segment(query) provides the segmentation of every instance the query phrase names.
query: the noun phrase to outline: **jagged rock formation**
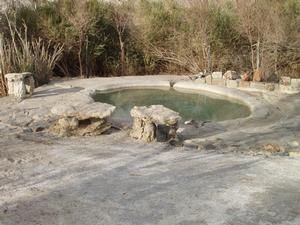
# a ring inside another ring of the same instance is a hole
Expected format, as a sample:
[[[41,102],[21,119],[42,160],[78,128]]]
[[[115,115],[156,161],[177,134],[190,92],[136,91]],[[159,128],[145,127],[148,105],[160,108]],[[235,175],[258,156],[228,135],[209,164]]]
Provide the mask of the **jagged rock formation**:
[[[55,106],[51,109],[51,113],[58,116],[58,120],[50,130],[54,133],[63,136],[94,136],[99,135],[111,128],[111,123],[110,125],[109,119],[116,107],[105,103],[95,102],[91,99],[87,98],[88,99],[80,99],[79,102],[73,100],[73,101],[61,103]]]
[[[153,105],[149,107],[134,107],[131,111],[131,115],[133,118],[133,125],[131,133],[130,131],[130,136],[137,139],[147,142],[151,142],[155,140],[160,142],[164,142],[176,138],[176,132],[178,128],[178,124],[181,118],[178,113],[171,110],[161,105]]]

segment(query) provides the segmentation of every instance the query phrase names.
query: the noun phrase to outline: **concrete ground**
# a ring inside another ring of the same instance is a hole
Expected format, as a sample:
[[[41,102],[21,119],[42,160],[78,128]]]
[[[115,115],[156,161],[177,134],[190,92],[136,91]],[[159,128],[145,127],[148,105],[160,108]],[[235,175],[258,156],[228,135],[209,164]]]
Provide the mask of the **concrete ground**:
[[[252,104],[252,117],[229,122],[208,124],[196,132],[198,136],[186,141],[186,145],[182,147],[174,147],[168,144],[157,143],[149,144],[140,143],[128,137],[128,130],[116,131],[97,137],[75,138],[59,138],[40,128],[52,122],[49,110],[56,103],[68,98],[86,88],[96,89],[117,88],[116,83],[131,86],[145,86],[143,82],[157,86],[166,86],[168,81],[177,82],[182,77],[159,77],[111,78],[103,79],[75,80],[52,84],[37,89],[34,96],[19,103],[8,97],[0,99],[0,224],[49,225],[69,224],[74,225],[140,225],[144,224],[177,225],[209,224],[224,225],[263,225],[267,224],[300,225],[300,159],[287,156],[289,151],[298,152],[300,139],[300,94],[288,96],[278,94],[248,93],[236,90],[231,92],[243,97],[247,104]],[[279,145],[282,151],[275,155],[267,154],[262,150],[262,145],[268,143]],[[197,148],[207,142],[214,148]]]

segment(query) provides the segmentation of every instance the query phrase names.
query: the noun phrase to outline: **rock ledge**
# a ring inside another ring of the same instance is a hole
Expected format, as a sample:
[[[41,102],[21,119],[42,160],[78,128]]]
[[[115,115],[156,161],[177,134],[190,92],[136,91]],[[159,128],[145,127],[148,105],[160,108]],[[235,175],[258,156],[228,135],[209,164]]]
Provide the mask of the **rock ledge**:
[[[131,115],[133,118],[133,125],[132,130],[130,134],[131,137],[147,142],[151,142],[155,140],[155,139],[160,142],[164,142],[176,138],[176,132],[178,128],[178,123],[181,119],[178,113],[161,105],[154,105],[147,107],[144,106],[140,107],[134,107],[131,111]]]
[[[57,121],[51,129],[52,132],[61,136],[92,136],[99,135],[111,128],[110,122],[108,121],[116,107],[105,103],[95,102],[88,96],[88,98],[75,98],[68,102],[62,102],[58,104],[51,109],[51,113],[58,117]]]

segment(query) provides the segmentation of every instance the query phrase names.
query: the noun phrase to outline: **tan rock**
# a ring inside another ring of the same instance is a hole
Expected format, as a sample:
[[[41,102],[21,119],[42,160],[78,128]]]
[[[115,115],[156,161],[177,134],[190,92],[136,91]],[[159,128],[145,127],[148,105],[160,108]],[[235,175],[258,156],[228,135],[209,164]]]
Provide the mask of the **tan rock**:
[[[296,158],[300,158],[300,151],[290,151],[289,153],[289,157]]]
[[[213,72],[212,75],[213,79],[222,79],[223,77],[223,73],[221,72]]]
[[[264,72],[261,70],[255,70],[254,73],[253,77],[253,81],[258,82],[259,82],[263,81],[264,77]]]
[[[151,105],[153,106],[145,107],[134,107],[131,111],[131,116],[134,118],[149,118],[150,120],[156,124],[160,124],[173,125],[177,123],[181,118],[178,113],[161,105]]]
[[[239,87],[242,88],[249,88],[250,86],[250,82],[249,81],[245,81],[241,80],[239,84]]]
[[[88,99],[83,98],[82,101],[78,100],[77,102],[69,101],[71,102],[64,102],[57,105],[51,109],[52,114],[56,115],[60,118],[54,125],[50,130],[54,133],[63,136],[94,136],[99,135],[111,128],[111,124],[107,121],[112,114],[115,109],[115,107],[111,105],[103,103],[98,102],[94,102],[90,103]]]
[[[240,80],[227,80],[226,82],[226,86],[229,88],[238,88],[239,86]]]
[[[212,85],[221,86],[226,86],[226,80],[222,79],[213,79],[212,81]]]
[[[206,84],[210,84],[211,86],[213,78],[212,75],[209,75],[205,77]]]
[[[251,77],[249,73],[245,73],[241,76],[241,80],[246,81],[251,81]]]
[[[281,149],[279,145],[275,144],[268,143],[268,144],[263,145],[263,147],[264,151],[268,152],[272,154],[276,153],[281,152]]]
[[[6,74],[5,77],[7,79],[8,89],[8,94],[15,97],[19,99],[24,99],[28,93],[30,97],[31,96],[34,90],[35,85],[34,82],[33,74],[31,73],[26,73],[28,72],[24,73],[14,73]]]
[[[281,85],[285,85],[286,86],[291,85],[291,78],[287,76],[281,76],[280,79],[280,83]]]
[[[178,113],[171,110],[161,105],[153,105],[149,107],[134,107],[131,111],[131,115],[133,118],[133,125],[130,134],[131,137],[141,140],[145,142],[151,142],[156,139],[159,141],[167,141],[176,137],[176,132],[178,128],[178,124],[181,118]]]
[[[232,71],[230,70],[226,72],[223,77],[225,78],[223,79],[230,80],[235,80],[240,79],[240,75],[235,71]]]

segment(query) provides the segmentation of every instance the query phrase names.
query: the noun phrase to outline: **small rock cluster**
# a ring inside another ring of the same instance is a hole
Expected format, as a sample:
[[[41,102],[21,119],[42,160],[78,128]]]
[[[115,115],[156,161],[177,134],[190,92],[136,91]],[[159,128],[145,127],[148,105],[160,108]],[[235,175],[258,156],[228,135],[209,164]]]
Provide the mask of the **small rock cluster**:
[[[94,102],[91,96],[92,93],[84,93],[80,92],[72,95],[70,99],[63,100],[51,109],[51,114],[55,121],[54,124],[50,128],[50,132],[63,137],[76,136],[96,136],[102,134],[111,128],[112,126],[110,119],[116,107],[106,103]],[[131,115],[133,118],[133,125],[130,134],[131,137],[146,142],[152,142],[154,141],[163,142],[175,140],[177,133],[177,131],[181,118],[178,113],[161,105],[154,105],[147,107],[134,107],[131,111]]]
[[[197,83],[228,87],[229,88],[243,88],[256,90],[263,91],[279,91],[285,93],[295,93],[300,92],[300,79],[293,79],[285,76],[281,77],[279,84],[273,83],[261,82],[262,78],[261,71],[255,71],[253,78],[253,81],[250,81],[250,77],[248,73],[246,73],[241,76],[235,71],[228,71],[224,74],[221,72],[213,72],[212,74],[205,77],[201,76],[197,76],[196,81]]]
[[[153,105],[149,107],[134,107],[131,111],[131,115],[133,118],[133,125],[131,133],[130,131],[130,136],[136,139],[141,140],[145,142],[151,142],[155,140],[159,142],[163,142],[171,140],[176,138],[176,133],[178,128],[178,124],[181,119],[178,113],[171,110],[161,105]]]

